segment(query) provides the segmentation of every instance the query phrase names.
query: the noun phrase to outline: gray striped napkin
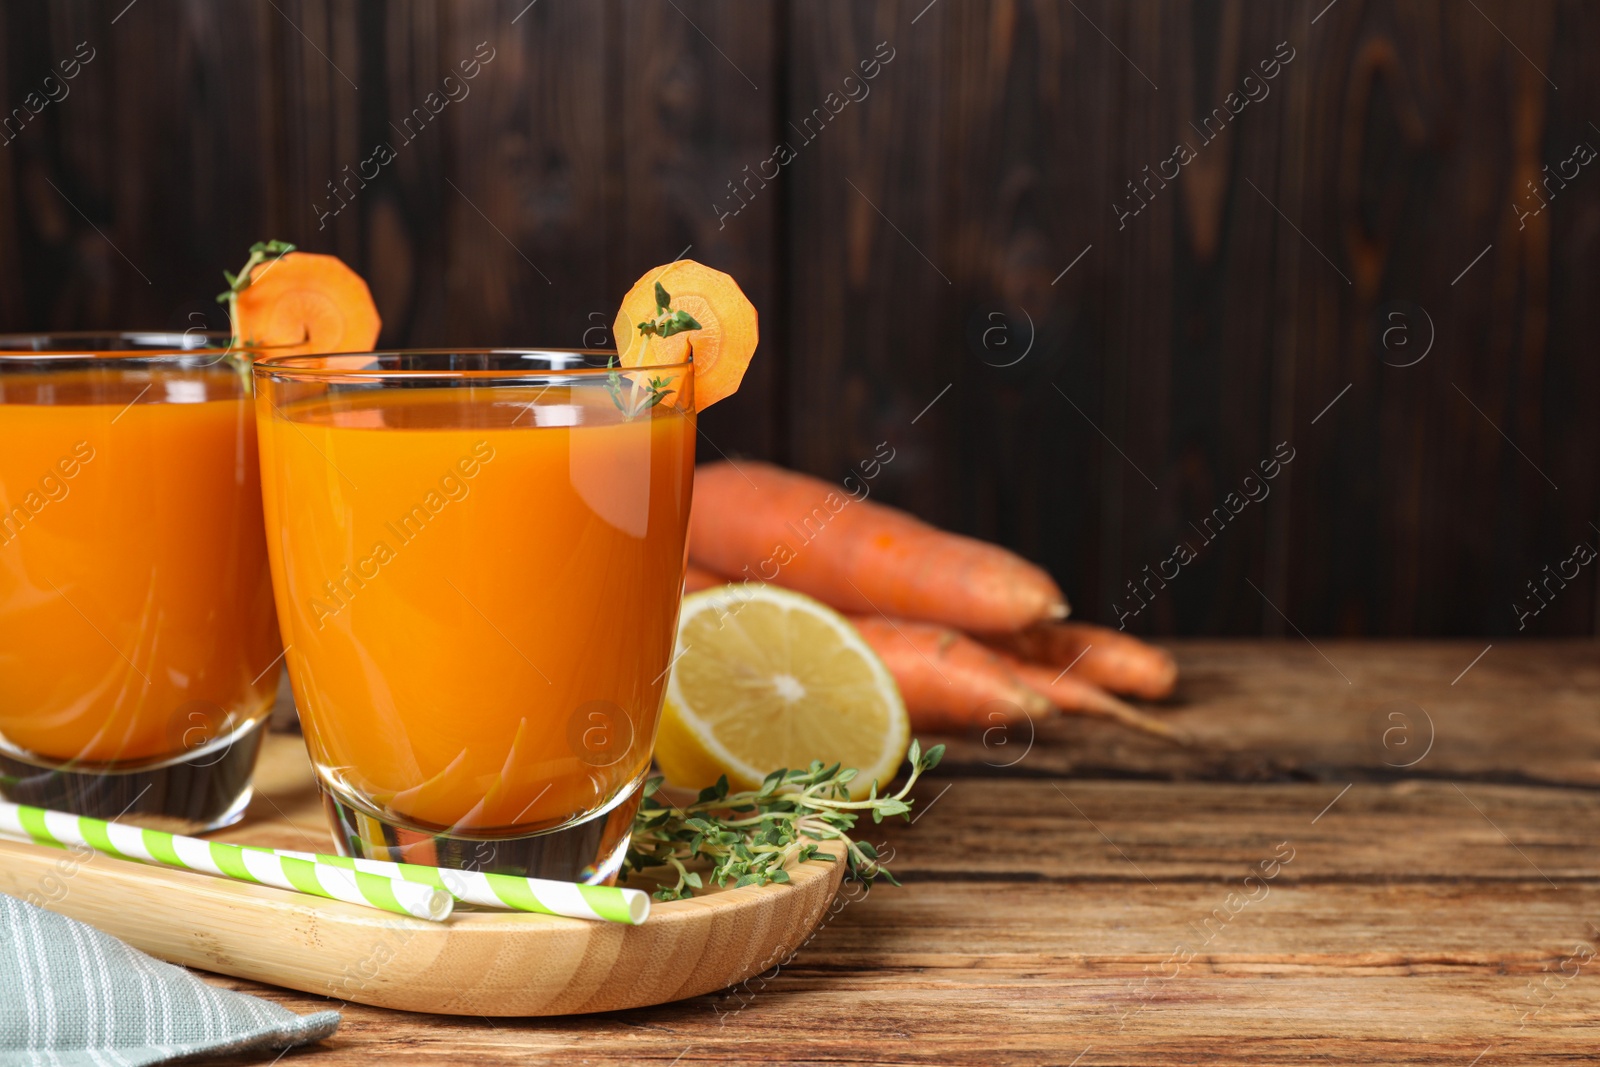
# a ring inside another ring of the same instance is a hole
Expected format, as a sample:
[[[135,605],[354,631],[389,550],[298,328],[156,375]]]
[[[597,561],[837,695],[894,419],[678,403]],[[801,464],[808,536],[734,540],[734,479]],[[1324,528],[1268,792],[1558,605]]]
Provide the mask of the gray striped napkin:
[[[154,959],[89,926],[0,894],[0,1067],[140,1067],[198,1053],[263,1053],[318,1041],[333,1034],[341,1016],[332,1010],[302,1017],[258,998],[208,986],[185,970]]]

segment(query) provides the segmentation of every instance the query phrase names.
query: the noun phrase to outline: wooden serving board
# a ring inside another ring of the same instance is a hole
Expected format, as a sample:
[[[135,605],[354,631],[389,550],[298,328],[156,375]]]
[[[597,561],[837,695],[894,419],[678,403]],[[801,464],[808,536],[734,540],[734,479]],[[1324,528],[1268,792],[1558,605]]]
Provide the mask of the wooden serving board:
[[[695,899],[654,904],[649,920],[638,927],[510,912],[458,912],[444,923],[431,923],[317,897],[96,855],[81,858],[58,849],[0,840],[0,892],[25,898],[34,893],[52,910],[91,924],[157,957],[188,966],[373,1006],[452,1015],[526,1016],[600,1012],[659,1004],[724,988],[777,965],[802,945],[823,915],[843,879],[843,862],[812,861],[792,870],[790,884],[709,891]],[[257,794],[244,820],[214,837],[236,843],[330,852],[330,839],[302,740],[293,735],[270,735],[256,777]]]

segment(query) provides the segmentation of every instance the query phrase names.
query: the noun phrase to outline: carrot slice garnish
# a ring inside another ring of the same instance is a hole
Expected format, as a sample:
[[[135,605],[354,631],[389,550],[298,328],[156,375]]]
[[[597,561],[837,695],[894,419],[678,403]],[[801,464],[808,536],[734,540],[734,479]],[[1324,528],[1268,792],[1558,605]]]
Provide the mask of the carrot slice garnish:
[[[275,353],[310,354],[372,351],[382,324],[366,282],[335,256],[294,251],[292,245],[271,242],[253,247],[251,259],[239,276],[229,276],[230,291],[222,295],[230,300],[235,338],[241,346],[271,348]]]
[[[736,392],[758,344],[758,318],[756,310],[731,276],[686,258],[654,269],[639,279],[624,298],[613,326],[621,367],[644,367],[694,361],[695,408],[699,411]]]

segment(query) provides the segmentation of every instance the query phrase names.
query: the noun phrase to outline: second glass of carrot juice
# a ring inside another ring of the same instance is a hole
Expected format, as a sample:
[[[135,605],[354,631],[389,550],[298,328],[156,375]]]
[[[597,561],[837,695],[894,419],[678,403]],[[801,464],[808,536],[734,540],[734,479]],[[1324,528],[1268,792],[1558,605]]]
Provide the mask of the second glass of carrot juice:
[[[263,531],[253,406],[222,335],[189,333],[0,335],[0,794],[12,801],[189,832],[225,825],[244,813],[265,719],[276,694],[280,658]]]
[[[553,350],[400,352],[272,358],[255,364],[265,515],[278,615],[306,739],[341,850],[354,856],[599,883],[615,877],[645,780],[671,659],[684,572],[696,429],[690,365],[613,371],[610,353]]]

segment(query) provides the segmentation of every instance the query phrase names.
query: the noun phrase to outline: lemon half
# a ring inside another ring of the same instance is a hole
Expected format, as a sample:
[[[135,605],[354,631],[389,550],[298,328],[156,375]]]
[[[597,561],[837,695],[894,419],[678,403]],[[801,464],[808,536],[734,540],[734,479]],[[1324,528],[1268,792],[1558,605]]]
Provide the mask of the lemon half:
[[[670,783],[698,790],[725,774],[734,789],[754,789],[773,769],[805,769],[813,759],[860,771],[850,786],[853,798],[865,797],[875,779],[881,793],[900,766],[909,745],[909,722],[901,695],[888,669],[843,616],[809,597],[770,585],[746,583],[705,589],[684,598],[678,627],[677,656],[669,681],[654,755]]]

